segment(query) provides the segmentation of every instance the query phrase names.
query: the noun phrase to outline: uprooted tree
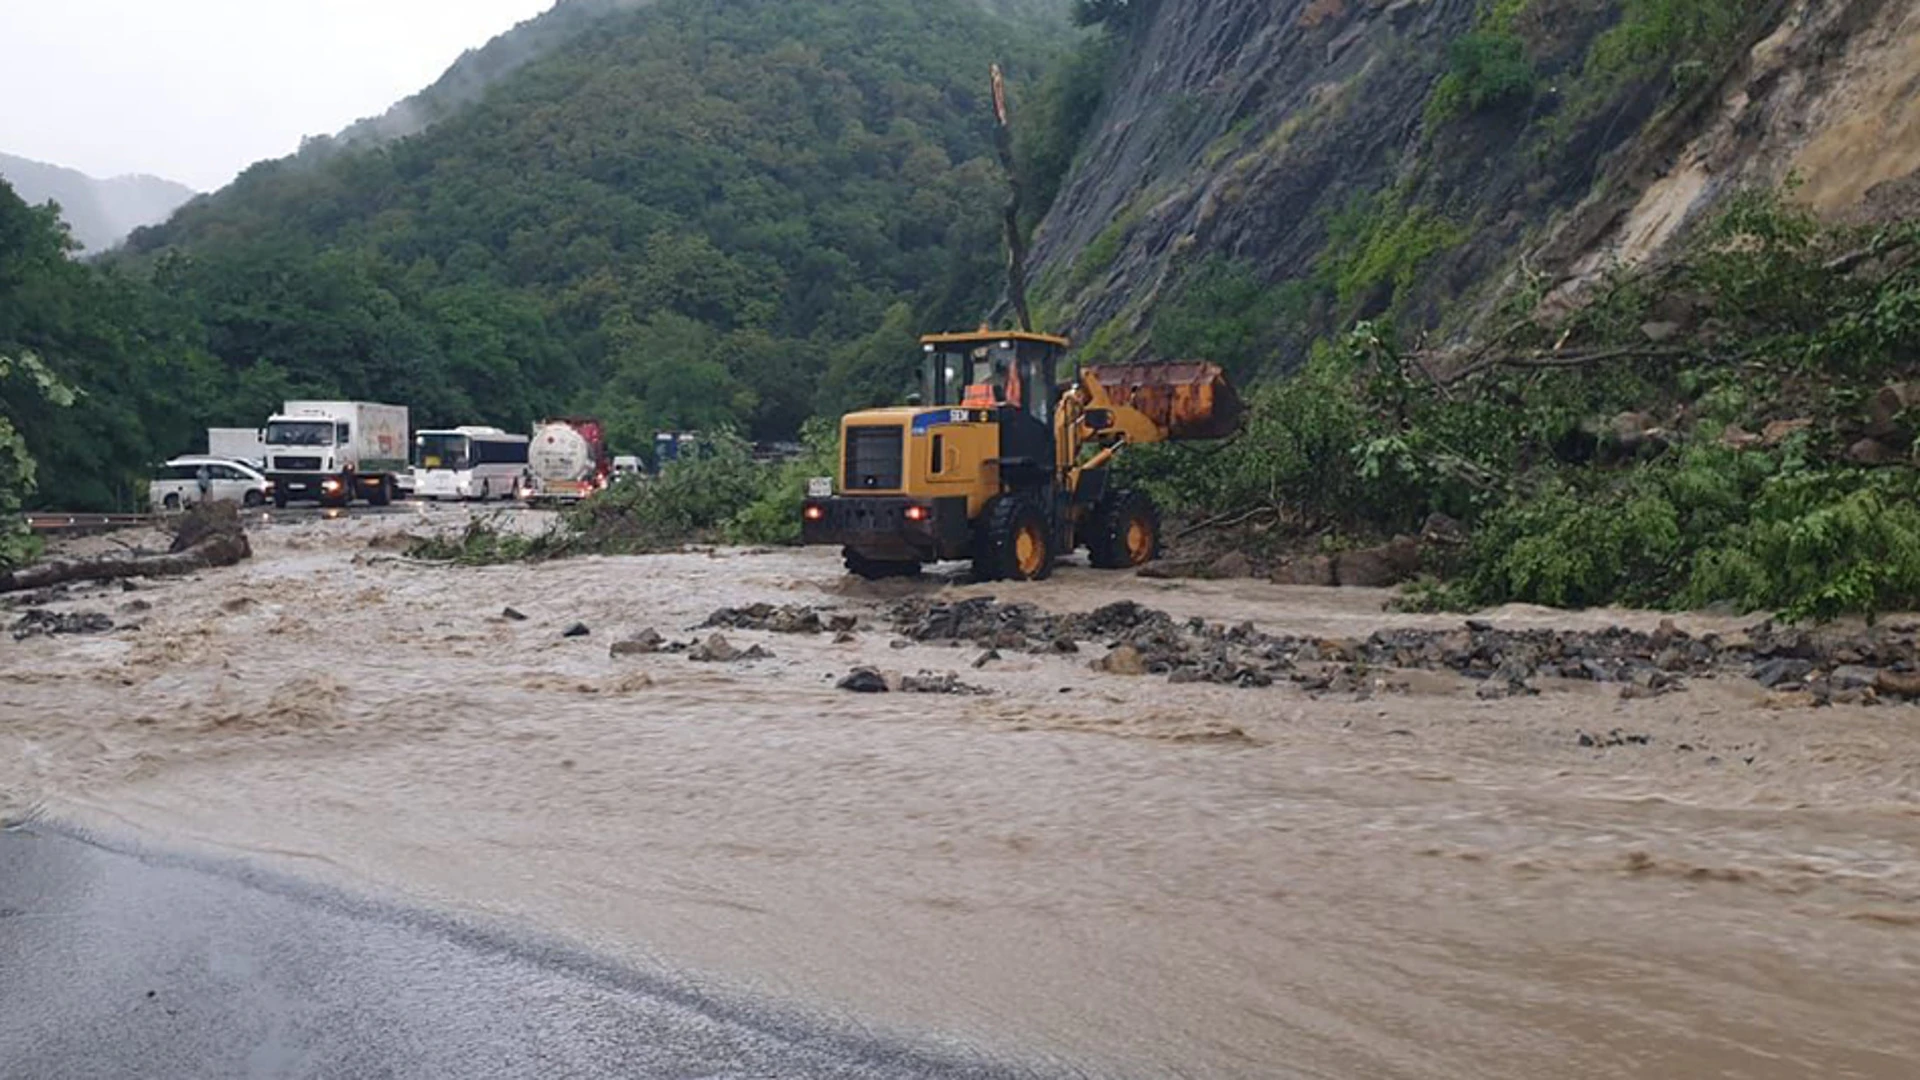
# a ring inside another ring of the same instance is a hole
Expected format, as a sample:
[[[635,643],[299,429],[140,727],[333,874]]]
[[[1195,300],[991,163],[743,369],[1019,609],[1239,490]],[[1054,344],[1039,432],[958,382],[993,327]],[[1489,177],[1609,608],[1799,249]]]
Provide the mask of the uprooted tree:
[[[207,502],[194,506],[180,521],[169,553],[150,555],[126,554],[93,559],[52,560],[0,574],[0,593],[40,588],[73,581],[99,581],[129,578],[179,576],[214,567],[234,565],[252,554],[236,508],[231,503]]]

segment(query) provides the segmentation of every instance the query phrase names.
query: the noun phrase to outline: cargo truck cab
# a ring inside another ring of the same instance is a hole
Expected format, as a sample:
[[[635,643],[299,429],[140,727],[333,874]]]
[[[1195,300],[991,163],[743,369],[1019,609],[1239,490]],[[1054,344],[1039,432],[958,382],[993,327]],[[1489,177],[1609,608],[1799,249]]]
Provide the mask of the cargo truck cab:
[[[267,453],[267,473],[275,506],[283,508],[295,501],[314,501],[326,506],[346,506],[358,498],[377,506],[390,503],[397,488],[397,475],[407,469],[407,410],[403,407],[354,402],[287,402],[282,412],[269,418],[261,434]]]

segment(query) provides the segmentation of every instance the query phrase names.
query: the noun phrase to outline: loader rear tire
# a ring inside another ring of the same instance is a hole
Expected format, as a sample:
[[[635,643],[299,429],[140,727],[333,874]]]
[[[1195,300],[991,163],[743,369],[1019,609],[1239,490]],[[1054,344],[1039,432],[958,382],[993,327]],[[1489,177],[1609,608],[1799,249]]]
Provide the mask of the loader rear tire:
[[[842,550],[844,564],[849,572],[869,581],[918,576],[921,571],[921,564],[916,561],[885,560],[868,557],[850,548]]]
[[[981,553],[974,561],[975,575],[979,580],[1039,581],[1051,575],[1056,554],[1047,517],[1032,500],[1009,495],[998,500],[989,509],[980,545]]]
[[[1150,497],[1142,492],[1123,489],[1111,492],[1094,507],[1086,536],[1091,565],[1103,569],[1125,569],[1143,565],[1159,555],[1161,534],[1159,514]]]

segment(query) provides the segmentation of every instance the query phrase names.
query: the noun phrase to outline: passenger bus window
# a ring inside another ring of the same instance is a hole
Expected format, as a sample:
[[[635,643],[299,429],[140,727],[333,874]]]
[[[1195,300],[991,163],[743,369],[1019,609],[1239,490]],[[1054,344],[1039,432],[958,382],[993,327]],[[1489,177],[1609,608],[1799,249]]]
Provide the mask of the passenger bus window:
[[[931,441],[931,466],[930,471],[934,474],[941,474],[944,470],[944,435],[934,435]]]

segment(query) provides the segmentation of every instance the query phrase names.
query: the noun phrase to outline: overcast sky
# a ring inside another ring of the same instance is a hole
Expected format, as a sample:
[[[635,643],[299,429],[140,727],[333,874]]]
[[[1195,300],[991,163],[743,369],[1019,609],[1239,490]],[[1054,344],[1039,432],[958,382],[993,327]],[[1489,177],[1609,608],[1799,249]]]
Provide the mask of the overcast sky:
[[[0,0],[0,151],[73,168],[101,177],[138,172],[168,177],[204,191],[217,188],[254,161],[291,154],[303,135],[332,133],[430,84],[461,52],[552,6],[553,0]]]

